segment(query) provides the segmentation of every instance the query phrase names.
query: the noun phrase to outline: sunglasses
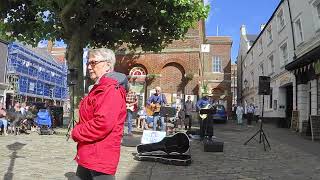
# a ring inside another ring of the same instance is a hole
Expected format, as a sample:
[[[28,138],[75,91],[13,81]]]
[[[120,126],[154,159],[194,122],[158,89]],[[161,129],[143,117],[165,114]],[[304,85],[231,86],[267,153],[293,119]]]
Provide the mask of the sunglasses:
[[[93,67],[98,64],[102,62],[106,62],[106,60],[102,61],[90,61],[86,63],[87,66],[91,65],[91,67]]]

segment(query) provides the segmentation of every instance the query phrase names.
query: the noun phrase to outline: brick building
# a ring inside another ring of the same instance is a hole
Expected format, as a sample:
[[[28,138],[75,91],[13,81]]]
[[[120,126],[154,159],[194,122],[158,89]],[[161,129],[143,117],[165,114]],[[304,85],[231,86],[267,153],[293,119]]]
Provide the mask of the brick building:
[[[209,89],[213,95],[213,97],[216,103],[223,104],[226,108],[229,113],[231,112],[232,103],[231,82],[231,56],[230,58],[231,51],[232,41],[231,37],[215,36],[207,36],[206,39],[206,44],[210,44],[210,53],[203,54],[204,62],[204,80],[205,84],[207,84]]]
[[[156,86],[160,86],[163,92],[166,96],[169,104],[175,104],[177,98],[184,98],[185,95],[191,95],[195,102],[200,94],[200,88],[201,81],[200,74],[201,70],[204,72],[204,79],[212,91],[217,102],[221,102],[226,106],[228,110],[231,109],[232,96],[230,92],[230,86],[231,82],[230,75],[231,68],[230,61],[230,53],[232,41],[230,37],[208,37],[206,40],[204,33],[204,22],[199,22],[196,28],[189,30],[184,40],[175,41],[165,49],[158,53],[137,51],[133,53],[117,51],[117,64],[114,70],[127,74],[134,90],[139,96],[140,105],[143,105],[146,99],[153,93]],[[211,44],[210,54],[203,54],[200,51],[200,45],[204,43]],[[221,71],[217,72],[213,72],[213,57],[220,58],[219,66]],[[200,70],[200,62],[203,62],[205,68]]]
[[[203,41],[204,38],[203,23],[198,23],[197,28],[189,30],[184,40],[175,41],[159,53],[137,51],[133,54],[126,52],[117,52],[117,63],[115,69],[117,71],[122,72],[128,75],[131,84],[134,89],[139,95],[141,106],[145,101],[145,99],[149,97],[152,92],[153,94],[155,86],[160,86],[163,92],[166,96],[169,104],[174,104],[176,101],[176,97],[181,98],[185,95],[194,95],[193,98],[197,97],[199,89],[199,75],[200,45]]]

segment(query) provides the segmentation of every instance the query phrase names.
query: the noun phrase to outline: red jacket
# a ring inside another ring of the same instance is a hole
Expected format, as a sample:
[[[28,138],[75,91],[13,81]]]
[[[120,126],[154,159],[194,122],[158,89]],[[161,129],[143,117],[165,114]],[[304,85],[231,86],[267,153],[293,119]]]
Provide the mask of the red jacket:
[[[78,142],[77,149],[77,154],[75,158],[78,164],[89,169],[108,174],[115,175],[120,156],[120,146],[123,133],[124,123],[126,116],[126,92],[123,87],[118,85],[117,81],[107,77],[103,76],[100,80],[98,84],[94,86],[88,95],[80,102],[79,115],[79,122],[72,131],[72,137],[74,141]]]

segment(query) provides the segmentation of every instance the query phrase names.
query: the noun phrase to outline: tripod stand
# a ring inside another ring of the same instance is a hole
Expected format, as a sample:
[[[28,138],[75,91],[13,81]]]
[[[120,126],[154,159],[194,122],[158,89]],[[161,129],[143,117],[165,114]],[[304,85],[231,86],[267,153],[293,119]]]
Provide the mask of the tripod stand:
[[[72,100],[70,101],[71,105],[70,111],[71,119],[69,121],[68,128],[66,136],[67,137],[66,141],[68,141],[70,137],[70,132],[74,127],[75,123],[74,110],[74,87],[75,85],[74,84],[70,86],[72,86]]]
[[[264,93],[263,95],[262,112],[261,116],[260,129],[248,140],[244,143],[244,145],[248,145],[246,144],[251,141],[254,137],[255,139],[255,136],[259,135],[259,141],[260,145],[262,141],[263,143],[265,152],[266,150],[266,142],[269,147],[271,150],[271,147],[267,138],[264,132],[263,127],[263,114],[264,110],[263,112],[264,106]]]

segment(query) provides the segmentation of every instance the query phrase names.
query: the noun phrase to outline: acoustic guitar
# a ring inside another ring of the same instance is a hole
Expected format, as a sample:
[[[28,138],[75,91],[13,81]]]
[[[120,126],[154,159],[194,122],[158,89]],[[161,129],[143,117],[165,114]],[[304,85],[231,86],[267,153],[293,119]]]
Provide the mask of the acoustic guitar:
[[[161,105],[158,103],[151,103],[151,104],[146,106],[146,113],[148,116],[152,116],[155,114],[153,113],[160,112]]]
[[[126,109],[131,111],[134,112],[137,110],[137,105],[135,104],[129,104],[127,102],[126,106]]]
[[[199,115],[202,120],[206,118],[207,118],[207,114],[200,114],[200,110],[199,111]],[[204,107],[200,109],[210,109],[212,108],[212,105],[208,104]]]

